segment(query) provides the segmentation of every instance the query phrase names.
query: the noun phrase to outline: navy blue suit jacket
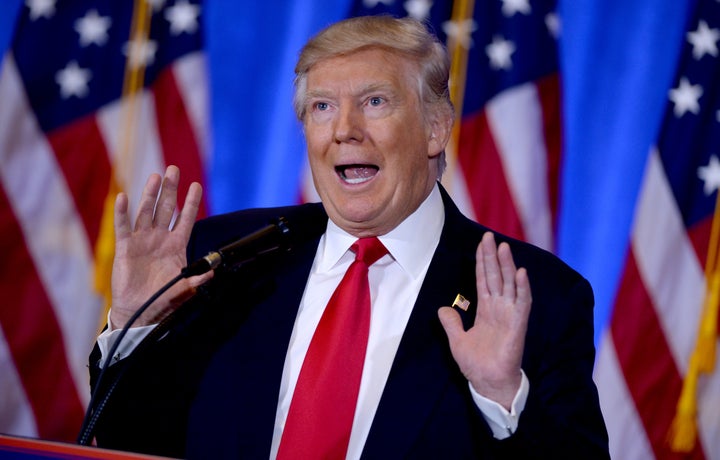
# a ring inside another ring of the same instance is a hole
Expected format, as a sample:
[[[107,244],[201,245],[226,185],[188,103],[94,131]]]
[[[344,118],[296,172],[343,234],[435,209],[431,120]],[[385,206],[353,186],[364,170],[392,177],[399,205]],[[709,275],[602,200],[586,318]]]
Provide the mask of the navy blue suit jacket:
[[[320,203],[286,208],[247,210],[210,218],[197,223],[187,252],[191,261],[241,235],[249,233],[279,216],[286,217],[295,236],[292,250],[269,255],[218,276],[185,305],[165,332],[115,369],[114,375],[123,374],[98,424],[98,441],[101,446],[194,458],[268,458],[285,356],[300,300],[327,217]],[[509,242],[517,265],[528,269],[533,298],[522,366],[530,382],[530,393],[516,432],[504,441],[495,440],[469,393],[468,384],[450,354],[447,339],[437,317],[438,307],[451,304],[458,292],[471,299],[472,307],[462,315],[466,328],[472,324],[476,307],[475,250],[486,228],[462,216],[443,189],[446,219],[441,238],[401,341],[362,455],[366,459],[429,458],[608,458],[607,436],[591,374],[594,361],[592,291],[587,281],[553,255],[536,247],[496,234],[496,240]]]

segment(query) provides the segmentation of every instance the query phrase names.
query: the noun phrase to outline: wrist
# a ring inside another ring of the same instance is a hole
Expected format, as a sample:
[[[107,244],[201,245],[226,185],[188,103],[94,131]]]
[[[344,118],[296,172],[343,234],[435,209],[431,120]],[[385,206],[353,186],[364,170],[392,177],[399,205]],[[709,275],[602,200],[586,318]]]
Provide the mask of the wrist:
[[[511,409],[513,401],[517,393],[521,386],[522,380],[522,372],[519,368],[511,377],[499,379],[471,379],[469,381],[474,391],[486,398],[499,404],[508,411]]]

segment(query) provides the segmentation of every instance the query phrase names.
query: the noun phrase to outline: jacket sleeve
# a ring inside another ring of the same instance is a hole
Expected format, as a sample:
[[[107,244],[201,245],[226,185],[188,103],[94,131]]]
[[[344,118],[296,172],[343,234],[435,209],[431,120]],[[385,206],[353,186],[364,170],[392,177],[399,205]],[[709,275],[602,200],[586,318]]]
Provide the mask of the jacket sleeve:
[[[593,338],[593,292],[588,282],[574,272],[571,276],[554,277],[552,284],[545,276],[536,277],[533,286],[534,298],[529,329],[527,334],[523,367],[530,381],[530,389],[525,408],[520,417],[517,431],[510,438],[496,443],[502,457],[513,458],[570,458],[603,459],[609,458],[607,433],[600,409],[597,390],[592,378],[595,353]],[[556,286],[550,291],[546,286]],[[535,291],[539,294],[536,302]],[[558,283],[558,279],[567,280]]]

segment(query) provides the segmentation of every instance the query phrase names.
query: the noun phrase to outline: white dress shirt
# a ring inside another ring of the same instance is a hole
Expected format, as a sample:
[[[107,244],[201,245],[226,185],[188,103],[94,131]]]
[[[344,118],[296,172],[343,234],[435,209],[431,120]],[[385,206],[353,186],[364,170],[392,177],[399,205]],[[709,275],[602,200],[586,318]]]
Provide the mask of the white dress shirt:
[[[369,268],[369,278],[371,301],[371,319],[367,350],[347,455],[347,459],[359,459],[365,443],[397,350],[407,323],[441,235],[444,222],[444,206],[436,185],[429,196],[415,212],[389,233],[379,237],[389,252]],[[282,433],[299,373],[313,334],[330,297],[354,259],[354,255],[349,249],[356,239],[329,220],[327,230],[321,238],[297,315],[284,365],[274,429],[270,459],[276,458]],[[521,385],[509,412],[500,405],[476,393],[468,382],[473,399],[489,424],[496,438],[502,439],[511,435],[515,430],[529,391],[529,383],[523,372]],[[121,359],[129,354],[153,326],[131,328],[114,359]],[[99,336],[98,343],[104,360],[118,333],[110,327]],[[447,299],[448,306],[454,299]]]
[[[444,207],[439,190],[436,185],[429,196],[418,209],[388,234],[378,237],[389,252],[369,268],[371,307],[370,331],[356,409],[346,459],[359,459],[366,440],[396,353],[409,318],[441,235],[444,222]],[[281,385],[270,458],[275,459],[299,373],[315,329],[330,298],[354,258],[349,248],[357,239],[329,221],[326,232],[321,239],[296,319],[286,358]],[[474,400],[489,423],[496,438],[501,439],[509,436],[516,429],[520,412],[524,406],[529,388],[527,378],[523,375],[523,381],[510,412],[498,404],[479,395],[469,386]],[[454,299],[447,299],[448,306]]]

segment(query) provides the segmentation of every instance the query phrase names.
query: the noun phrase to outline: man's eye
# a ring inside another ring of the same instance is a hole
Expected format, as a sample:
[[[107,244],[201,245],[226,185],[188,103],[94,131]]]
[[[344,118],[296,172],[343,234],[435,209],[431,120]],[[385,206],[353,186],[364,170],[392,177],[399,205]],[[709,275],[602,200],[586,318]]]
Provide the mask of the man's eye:
[[[315,109],[319,111],[323,111],[328,109],[329,108],[329,104],[325,102],[318,102],[316,103],[315,104]]]
[[[369,104],[372,106],[377,106],[381,105],[384,101],[385,100],[381,97],[371,97],[369,100]]]

